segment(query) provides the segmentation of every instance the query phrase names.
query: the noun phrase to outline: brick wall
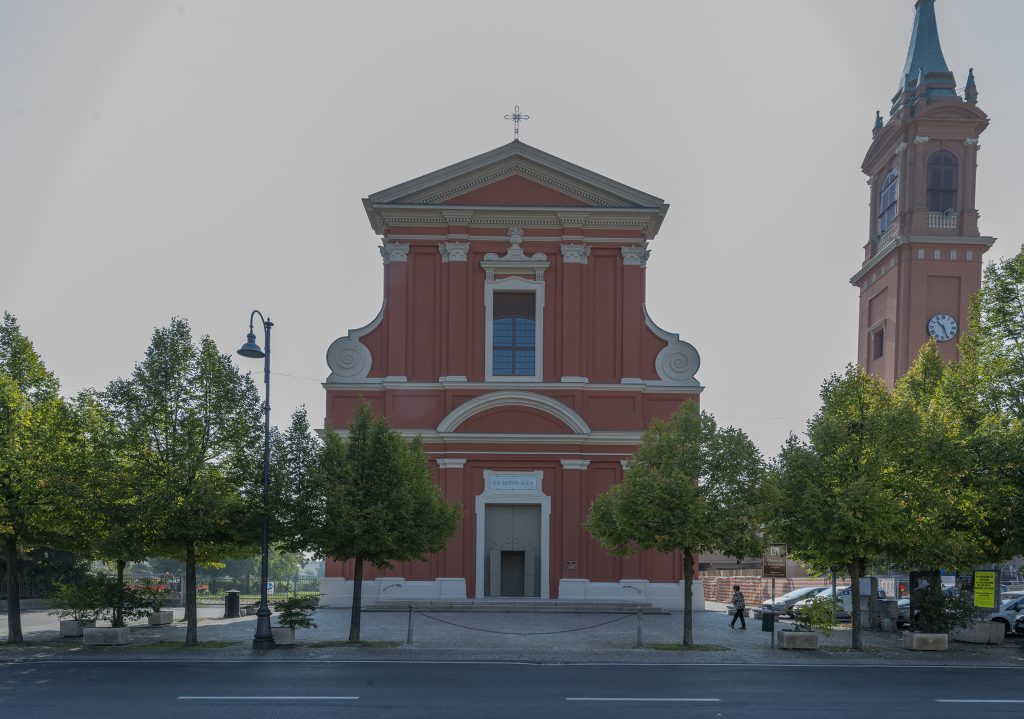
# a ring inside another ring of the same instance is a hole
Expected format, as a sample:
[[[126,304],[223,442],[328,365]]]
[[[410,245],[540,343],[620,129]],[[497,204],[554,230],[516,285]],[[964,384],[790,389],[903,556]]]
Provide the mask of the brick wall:
[[[747,607],[757,607],[765,600],[771,599],[771,588],[772,580],[768,578],[745,576],[710,577],[705,575],[702,579],[704,590],[705,601],[730,603],[734,585],[739,585],[744,595]],[[798,588],[831,586],[831,577],[800,577],[802,578],[775,579],[776,597]],[[843,587],[844,581],[840,578],[837,583]]]

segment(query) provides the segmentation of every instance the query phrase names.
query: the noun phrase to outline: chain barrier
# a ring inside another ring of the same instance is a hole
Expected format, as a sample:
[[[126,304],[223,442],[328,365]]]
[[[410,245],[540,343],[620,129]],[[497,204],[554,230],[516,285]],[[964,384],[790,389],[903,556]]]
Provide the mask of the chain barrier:
[[[427,613],[420,612],[416,612],[418,615],[426,617],[438,622],[461,628],[475,631],[494,634],[524,636],[532,636],[561,634],[591,629],[607,625],[633,617],[635,618],[636,614],[625,614],[614,619],[591,625],[562,630],[558,630],[539,632],[523,632],[494,630],[464,625],[438,618]]]

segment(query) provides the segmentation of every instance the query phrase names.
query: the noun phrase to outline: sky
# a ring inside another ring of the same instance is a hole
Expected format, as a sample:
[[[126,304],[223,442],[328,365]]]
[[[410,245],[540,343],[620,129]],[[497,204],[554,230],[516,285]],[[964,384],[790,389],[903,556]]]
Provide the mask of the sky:
[[[815,413],[821,381],[856,358],[858,295],[848,280],[859,267],[868,235],[868,189],[860,169],[877,108],[887,114],[904,62],[913,19],[913,0],[549,1],[317,2],[90,0],[0,0],[0,309],[12,312],[69,394],[128,375],[148,345],[153,329],[180,315],[230,353],[244,341],[249,313],[257,307],[273,320],[272,421],[284,425],[297,405],[306,404],[313,426],[322,426],[327,346],[376,315],[382,299],[382,264],[360,198],[507,143],[513,130],[503,118],[517,103],[529,116],[520,133],[528,144],[659,197],[672,204],[647,267],[647,306],[655,322],[695,345],[701,355],[702,405],[722,423],[739,426],[770,456]],[[999,238],[988,259],[1014,255],[1024,238],[1017,206],[1024,194],[1022,49],[1024,4],[1018,0],[939,0],[936,7],[944,55],[960,86],[974,67],[983,110],[992,118],[979,154],[978,206],[982,233]],[[259,381],[261,363],[235,357]]]

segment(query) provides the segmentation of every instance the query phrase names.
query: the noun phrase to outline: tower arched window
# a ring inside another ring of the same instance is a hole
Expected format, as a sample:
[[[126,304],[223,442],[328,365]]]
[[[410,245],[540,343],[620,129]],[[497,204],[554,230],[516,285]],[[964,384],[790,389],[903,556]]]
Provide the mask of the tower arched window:
[[[898,182],[899,178],[898,171],[894,167],[886,176],[882,183],[879,194],[878,233],[883,233],[888,230],[896,215],[897,209]]]
[[[932,154],[928,161],[926,190],[928,211],[938,212],[957,211],[958,160],[950,151],[942,150]]]

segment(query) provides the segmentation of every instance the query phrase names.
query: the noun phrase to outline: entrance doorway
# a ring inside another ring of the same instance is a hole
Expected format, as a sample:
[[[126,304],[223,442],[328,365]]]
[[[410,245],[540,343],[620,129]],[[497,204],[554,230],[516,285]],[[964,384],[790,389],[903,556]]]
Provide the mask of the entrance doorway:
[[[501,565],[500,570],[501,596],[510,597],[520,597],[525,596],[525,551],[501,551]]]
[[[485,506],[486,546],[484,571],[485,583],[485,596],[498,597],[540,597],[541,561],[541,509],[539,505],[497,504]]]

